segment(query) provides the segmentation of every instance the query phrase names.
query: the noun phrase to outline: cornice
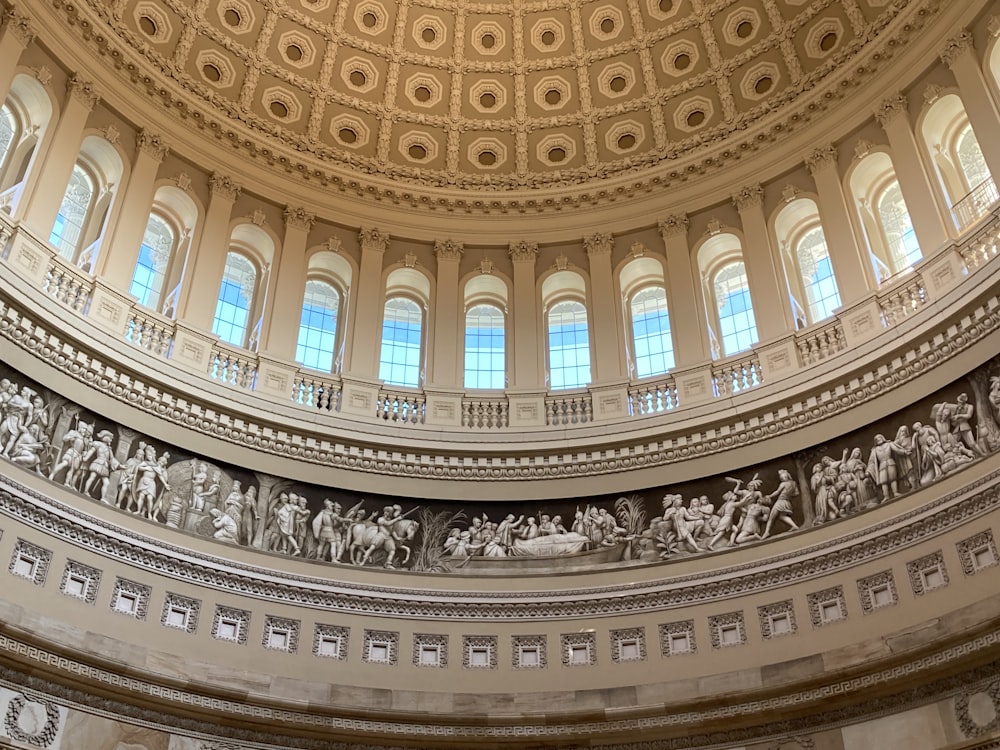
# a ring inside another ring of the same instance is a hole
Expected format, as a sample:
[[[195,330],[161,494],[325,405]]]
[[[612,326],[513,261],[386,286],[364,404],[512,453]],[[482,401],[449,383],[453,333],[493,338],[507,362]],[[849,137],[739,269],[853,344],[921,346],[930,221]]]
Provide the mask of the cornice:
[[[168,110],[210,136],[212,143],[230,144],[244,160],[273,172],[278,171],[343,195],[421,212],[438,207],[450,213],[538,213],[575,208],[590,209],[625,200],[648,218],[650,194],[713,175],[722,176],[748,156],[806,134],[808,124],[819,124],[846,95],[869,82],[904,50],[916,48],[915,40],[947,5],[937,1],[899,5],[892,20],[834,60],[816,78],[806,75],[796,82],[794,90],[779,101],[740,116],[727,132],[696,136],[672,146],[670,152],[656,156],[670,166],[654,168],[630,161],[622,175],[587,172],[587,188],[556,184],[531,187],[544,187],[544,198],[525,193],[513,184],[498,190],[497,175],[491,176],[489,185],[431,186],[426,171],[421,171],[422,185],[409,189],[407,175],[391,174],[385,182],[376,169],[349,162],[347,174],[329,166],[332,160],[311,161],[300,148],[287,148],[269,135],[266,147],[261,141],[264,125],[245,126],[231,120],[217,119],[189,92],[182,92],[127,47],[117,47],[113,35],[94,32],[104,22],[93,15],[80,22],[87,8],[53,0],[53,5],[71,27],[81,29],[84,40],[98,56],[112,61],[119,73],[165,103]],[[402,213],[395,219],[410,222]],[[850,58],[857,64],[843,65]],[[630,212],[618,210],[623,217]]]

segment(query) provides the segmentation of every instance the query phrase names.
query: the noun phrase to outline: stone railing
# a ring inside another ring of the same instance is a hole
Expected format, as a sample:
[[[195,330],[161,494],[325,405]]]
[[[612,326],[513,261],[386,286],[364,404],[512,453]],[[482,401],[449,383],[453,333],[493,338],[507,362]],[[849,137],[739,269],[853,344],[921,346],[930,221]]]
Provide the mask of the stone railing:
[[[989,213],[991,208],[1000,200],[1000,194],[992,177],[988,177],[953,206],[952,210],[959,227],[964,230]]]
[[[286,403],[290,407],[323,412],[373,424],[390,423],[418,430],[426,427],[489,432],[517,431],[526,428],[578,428],[601,422],[633,420],[734,397],[791,376],[803,368],[845,356],[851,350],[900,325],[994,260],[1000,247],[1000,207],[995,207],[987,218],[982,218],[960,241],[885,283],[868,297],[841,308],[833,318],[807,329],[793,332],[729,358],[676,369],[669,374],[644,380],[604,383],[573,392],[547,392],[543,390],[479,394],[454,388],[410,390],[349,376],[320,373],[283,360],[229,345],[187,324],[141,308],[135,300],[60,258],[51,247],[0,212],[0,241],[5,241],[0,263],[26,285],[54,298],[66,309],[149,354],[169,361],[209,382]]]

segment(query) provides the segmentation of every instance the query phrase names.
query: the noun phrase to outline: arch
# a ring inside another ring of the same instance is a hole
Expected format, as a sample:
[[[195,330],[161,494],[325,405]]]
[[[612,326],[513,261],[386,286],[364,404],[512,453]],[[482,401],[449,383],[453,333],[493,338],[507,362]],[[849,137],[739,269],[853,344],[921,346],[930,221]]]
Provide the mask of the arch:
[[[781,257],[792,292],[792,300],[798,329],[828,318],[842,304],[817,203],[812,197],[799,197],[785,204],[774,217],[774,230]]]
[[[305,367],[326,372],[338,372],[342,365],[346,305],[354,270],[346,258],[328,249],[317,249],[307,255],[306,279],[304,283],[295,359]]]
[[[857,161],[848,172],[849,193],[854,197],[858,219],[864,230],[876,276],[880,283],[890,276],[912,266],[923,257],[908,209],[902,194],[891,157],[887,151],[880,149],[869,153]]]
[[[136,259],[129,291],[142,305],[171,316],[175,313],[177,296],[184,267],[191,246],[192,236],[200,218],[200,208],[188,194],[174,184],[165,184],[158,187],[154,195],[147,225]]]
[[[275,240],[272,234],[257,225],[243,221],[236,223],[231,229],[229,247],[220,285],[212,327],[212,331],[223,340],[235,346],[254,349],[258,338],[264,301],[262,291],[264,279],[264,270],[269,267],[274,255]]]
[[[552,391],[587,387],[591,381],[591,365],[592,357],[586,293],[586,282],[582,274],[568,270],[556,270],[542,280],[541,288],[544,313],[547,375],[547,384]]]
[[[103,231],[110,217],[112,202],[126,172],[125,161],[117,147],[102,136],[92,134],[84,137],[72,172],[51,231],[49,239],[61,256],[90,272],[93,268]]]
[[[398,266],[388,272],[385,278],[385,301],[383,307],[378,373],[378,377],[387,384],[411,388],[422,387],[425,377],[425,354],[427,350],[427,313],[431,292],[431,281],[422,271],[406,266]]]
[[[674,345],[663,268],[658,260],[645,256],[628,261],[619,271],[619,283],[624,304],[627,332],[626,340],[629,344],[629,376],[640,379],[664,374],[674,367]]]
[[[720,230],[703,241],[695,250],[701,279],[701,286],[706,309],[713,358],[729,356],[750,348],[758,339],[752,296],[743,258],[743,241],[734,230]]]
[[[3,209],[11,213],[16,210],[26,179],[36,161],[40,150],[39,145],[49,132],[54,113],[58,111],[58,105],[51,93],[43,86],[33,74],[19,71],[14,77],[4,106],[8,108],[17,124],[17,133],[0,166],[0,193]]]
[[[952,209],[952,215],[959,230],[964,229],[986,213],[989,207],[1000,198],[994,181],[968,117],[963,101],[957,93],[948,93],[938,97],[922,114],[919,125],[924,146],[938,178],[938,185]]]
[[[503,280],[493,275],[480,274],[469,277],[464,285],[463,306],[465,313],[463,343],[463,382],[466,389],[503,390],[507,384],[507,356],[508,324],[507,307],[509,290]]]

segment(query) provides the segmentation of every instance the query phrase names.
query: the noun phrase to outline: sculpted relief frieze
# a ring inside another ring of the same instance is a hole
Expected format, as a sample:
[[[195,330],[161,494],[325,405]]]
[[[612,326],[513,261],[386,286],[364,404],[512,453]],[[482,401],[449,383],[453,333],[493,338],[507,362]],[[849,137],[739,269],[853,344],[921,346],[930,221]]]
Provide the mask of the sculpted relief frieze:
[[[394,497],[300,482],[225,463],[132,431],[37,384],[6,365],[0,365],[0,457],[20,471],[32,472],[69,489],[86,501],[108,505],[147,521],[232,545],[335,565],[372,566],[427,572],[475,573],[594,569],[609,566],[662,563],[763,543],[774,536],[809,533],[807,529],[861,513],[927,487],[1000,451],[1000,359],[995,359],[932,395],[890,416],[822,445],[812,445],[781,459],[673,484],[666,471],[663,484],[634,493],[500,503],[442,501],[432,497]]]

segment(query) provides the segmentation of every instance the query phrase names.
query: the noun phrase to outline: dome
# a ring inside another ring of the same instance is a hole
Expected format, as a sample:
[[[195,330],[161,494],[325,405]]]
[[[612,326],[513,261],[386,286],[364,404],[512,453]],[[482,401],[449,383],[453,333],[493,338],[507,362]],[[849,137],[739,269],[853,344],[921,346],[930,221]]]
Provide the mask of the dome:
[[[638,748],[987,750],[999,741],[997,487],[1000,456],[1000,191],[1000,25],[996,3],[863,0],[511,0],[502,4],[445,0],[56,0],[0,6],[0,612],[0,746],[72,749]]]

